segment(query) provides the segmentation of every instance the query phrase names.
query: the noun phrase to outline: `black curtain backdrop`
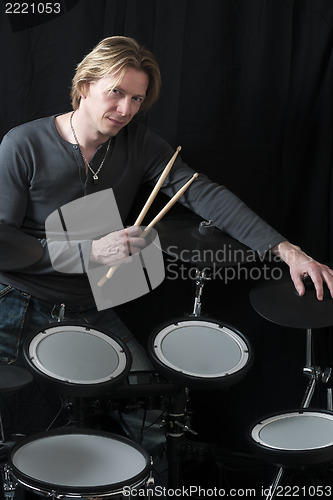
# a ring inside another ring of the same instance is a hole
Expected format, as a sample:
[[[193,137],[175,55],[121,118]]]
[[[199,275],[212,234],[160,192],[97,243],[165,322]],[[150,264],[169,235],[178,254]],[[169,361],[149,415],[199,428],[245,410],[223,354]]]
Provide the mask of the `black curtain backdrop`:
[[[76,64],[103,37],[118,34],[136,37],[155,53],[161,67],[163,82],[161,98],[146,118],[148,125],[176,146],[181,143],[183,157],[191,166],[208,174],[212,179],[225,184],[289,239],[300,244],[315,257],[325,261],[332,261],[331,220],[332,77],[332,35],[333,9],[331,0],[208,0],[203,4],[198,0],[61,0],[62,14],[5,14],[7,2],[2,1],[0,30],[2,67],[0,87],[1,137],[13,126],[43,116],[70,109],[69,88]]]
[[[55,113],[67,112],[70,108],[69,91],[75,66],[100,39],[117,34],[135,37],[153,51],[161,67],[163,86],[159,101],[144,119],[149,126],[168,140],[175,147],[182,145],[182,157],[196,170],[205,172],[213,180],[225,184],[266,220],[293,242],[299,244],[316,259],[333,262],[332,219],[333,215],[332,176],[333,0],[191,0],[61,0],[62,14],[46,15],[5,14],[6,1],[1,2],[0,40],[1,54],[0,102],[1,136],[18,124]],[[264,321],[249,307],[248,292],[256,283],[246,278],[225,285],[217,280],[207,283],[204,294],[203,312],[229,322],[248,336],[254,346],[255,363],[247,378],[222,396],[214,393],[194,396],[194,401],[209,421],[219,419],[210,438],[230,447],[245,446],[242,433],[251,420],[265,413],[298,405],[305,385],[301,371],[305,360],[305,339],[303,335]],[[191,280],[166,281],[152,293],[120,309],[129,325],[141,335],[144,343],[152,328],[161,322],[191,311],[193,289]],[[330,351],[329,332],[319,332],[317,340],[327,357]]]

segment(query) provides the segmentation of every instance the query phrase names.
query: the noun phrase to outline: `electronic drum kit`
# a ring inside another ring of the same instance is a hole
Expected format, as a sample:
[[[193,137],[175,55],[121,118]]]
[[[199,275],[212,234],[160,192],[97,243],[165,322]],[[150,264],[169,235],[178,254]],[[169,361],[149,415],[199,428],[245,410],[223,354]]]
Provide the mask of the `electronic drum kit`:
[[[307,277],[304,281],[306,292],[302,297],[297,293],[290,279],[283,279],[277,282],[257,286],[250,293],[250,300],[253,307],[262,317],[276,324],[299,330],[304,330],[306,335],[306,362],[302,372],[309,380],[299,408],[276,414],[267,416],[255,424],[248,433],[249,442],[254,452],[260,457],[266,461],[277,466],[277,471],[267,495],[266,500],[271,500],[277,496],[285,471],[289,469],[302,469],[306,467],[313,467],[333,461],[333,416],[332,389],[328,384],[331,379],[332,367],[322,368],[314,364],[313,330],[333,326],[333,302],[329,292],[325,285],[323,301],[318,301],[312,281]],[[314,394],[320,383],[327,385],[327,409],[310,408]]]
[[[139,392],[149,395],[166,394],[169,399],[166,422],[166,445],[168,465],[168,487],[173,488],[180,487],[182,481],[180,451],[186,433],[196,433],[191,428],[187,408],[191,389],[226,389],[245,377],[253,361],[251,346],[242,334],[230,326],[201,314],[201,298],[213,261],[195,262],[197,270],[193,311],[186,316],[173,319],[154,330],[149,337],[148,354],[156,372],[145,384],[138,387],[130,383],[131,354],[123,342],[102,330],[88,326],[65,321],[61,318],[28,338],[23,346],[28,370],[17,369],[13,366],[0,367],[0,391],[14,390],[29,384],[33,376],[40,377],[54,385],[60,393],[73,397],[76,403],[91,397],[131,398]],[[13,498],[17,484],[42,496],[77,498],[121,498],[125,487],[130,489],[145,488],[153,483],[152,460],[146,450],[128,438],[87,428],[83,425],[52,430],[21,439],[11,449],[5,459],[4,472],[4,490],[6,496]],[[312,329],[331,326],[333,319],[333,303],[328,299],[318,302],[313,291],[308,290],[303,298],[298,296],[290,280],[262,285],[252,290],[250,297],[253,308],[262,316],[272,322],[294,328],[305,328],[307,337],[307,361],[304,372],[311,378],[301,407],[295,410],[266,417],[253,425],[249,432],[249,442],[255,453],[268,462],[278,466],[278,472],[268,498],[272,499],[286,468],[311,465],[333,460],[333,416],[331,398],[326,410],[310,409],[311,398],[319,381],[327,382],[332,370],[312,366]],[[213,227],[210,222],[176,217],[163,220],[157,227],[163,251],[168,252],[171,243],[179,249],[203,250],[208,248],[214,251],[224,246],[243,249],[248,248]],[[37,261],[42,255],[41,247],[34,238],[27,237],[22,267]],[[7,251],[0,255],[1,269],[17,268],[20,257],[14,251],[10,258]],[[5,247],[7,232],[0,227],[0,249]],[[226,267],[238,264],[237,260],[217,263]],[[8,229],[13,236],[16,230]]]

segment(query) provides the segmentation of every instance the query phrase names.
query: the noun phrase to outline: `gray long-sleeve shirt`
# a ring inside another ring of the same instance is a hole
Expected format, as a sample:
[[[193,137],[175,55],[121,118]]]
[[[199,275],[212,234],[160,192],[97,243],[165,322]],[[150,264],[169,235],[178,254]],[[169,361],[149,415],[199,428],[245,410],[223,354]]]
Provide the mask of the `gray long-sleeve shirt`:
[[[16,127],[5,136],[0,147],[0,223],[12,225],[37,238],[46,246],[45,233],[45,220],[53,212],[62,206],[78,198],[112,187],[122,220],[126,220],[139,189],[143,183],[155,184],[174,151],[168,143],[142,125],[132,122],[113,137],[110,150],[100,172],[97,186],[93,182],[91,171],[86,176],[85,165],[77,145],[69,143],[60,136],[55,125],[55,116],[50,116]],[[259,217],[225,187],[212,182],[201,173],[182,198],[181,202],[204,219],[214,221],[214,225],[261,254],[285,239]],[[86,274],[62,274],[53,269],[47,250],[36,264],[14,272],[0,272],[0,282],[11,285],[38,298],[55,303],[82,304],[92,303],[93,298]],[[178,157],[161,190],[169,196],[175,194],[194,172]],[[96,170],[105,153],[105,143],[97,151],[91,163]]]

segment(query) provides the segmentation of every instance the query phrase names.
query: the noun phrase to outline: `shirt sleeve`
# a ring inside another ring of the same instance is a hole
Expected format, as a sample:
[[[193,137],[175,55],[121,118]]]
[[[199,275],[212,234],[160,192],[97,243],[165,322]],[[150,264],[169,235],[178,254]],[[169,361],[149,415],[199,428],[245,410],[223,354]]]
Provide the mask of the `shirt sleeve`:
[[[199,175],[180,199],[178,201],[205,220],[212,220],[215,226],[262,255],[282,241],[287,240],[260,217],[234,194],[224,186],[213,182],[204,174],[200,173]],[[145,176],[147,181],[153,184],[156,183],[162,171],[174,153],[171,146],[154,133],[150,133],[147,148],[151,153]],[[161,191],[171,197],[193,176],[194,170],[181,160],[179,154],[161,190]]]
[[[20,227],[23,223],[28,202],[28,194],[30,173],[27,165],[15,144],[10,137],[5,136],[1,144],[0,151],[0,169],[1,173],[0,192],[0,223]]]
[[[71,273],[83,273],[88,265],[91,242],[73,242],[71,249],[62,241],[51,243],[50,247],[45,235],[45,230],[40,227],[36,228],[33,222],[27,218],[27,210],[29,202],[29,188],[34,172],[34,161],[29,161],[29,151],[25,149],[25,154],[23,155],[17,142],[8,135],[3,138],[0,149],[0,168],[2,181],[0,185],[0,224],[12,226],[22,230],[22,241],[24,242],[25,234],[29,234],[39,240],[43,248],[43,255],[37,262],[25,268],[25,272],[32,274],[45,274],[52,273],[56,270],[67,273],[67,269],[71,269]],[[55,256],[56,266],[50,257],[50,249]],[[21,269],[24,262],[24,253],[18,269]],[[42,191],[39,196],[44,196]],[[19,242],[16,236],[18,246]],[[58,264],[59,260],[62,265]]]

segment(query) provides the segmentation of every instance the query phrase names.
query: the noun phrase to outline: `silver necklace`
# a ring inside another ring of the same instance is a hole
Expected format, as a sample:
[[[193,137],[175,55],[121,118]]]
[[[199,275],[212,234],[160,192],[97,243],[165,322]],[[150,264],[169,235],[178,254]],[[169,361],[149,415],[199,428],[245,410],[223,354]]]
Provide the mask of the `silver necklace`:
[[[109,138],[105,154],[96,172],[93,170],[90,164],[83,154],[78,141],[72,122],[73,114],[74,116],[75,111],[73,111],[70,116],[70,125],[72,133],[77,146],[83,159],[85,164],[91,172],[93,175],[93,181],[96,185],[99,179],[98,175],[102,168],[107,156],[108,152],[110,148],[111,141],[111,137]]]

